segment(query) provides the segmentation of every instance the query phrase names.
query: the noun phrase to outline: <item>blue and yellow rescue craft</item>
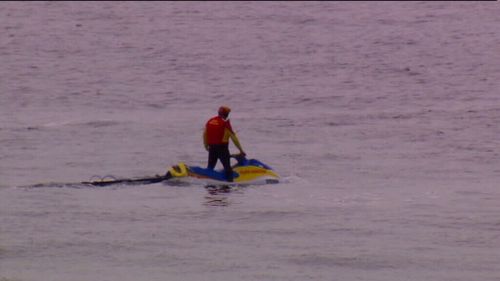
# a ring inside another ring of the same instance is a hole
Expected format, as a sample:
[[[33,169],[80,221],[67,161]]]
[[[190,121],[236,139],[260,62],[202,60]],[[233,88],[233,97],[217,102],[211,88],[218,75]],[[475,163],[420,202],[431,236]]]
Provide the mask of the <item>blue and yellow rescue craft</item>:
[[[269,166],[256,159],[247,159],[242,156],[233,156],[238,162],[232,166],[233,172],[233,183],[240,184],[259,184],[278,183],[280,176]],[[196,179],[204,181],[208,183],[229,183],[227,180],[223,169],[219,170],[213,170],[196,166],[188,166],[182,162],[168,170],[168,174],[174,179]]]
[[[187,181],[200,181],[206,184],[220,184],[224,185],[239,184],[263,184],[278,183],[280,179],[279,175],[269,166],[256,159],[247,159],[241,155],[232,155],[238,162],[232,166],[233,172],[233,183],[227,180],[223,169],[219,170],[215,170],[194,166],[188,166],[182,162],[170,168],[166,174],[162,175],[157,175],[152,177],[132,178],[124,178],[106,177],[96,180],[77,183],[77,184],[97,186],[106,186],[119,184],[126,185],[136,185],[153,184],[172,180]],[[53,186],[71,186],[76,184],[68,183],[50,183],[46,184],[39,184],[33,185],[34,187]]]

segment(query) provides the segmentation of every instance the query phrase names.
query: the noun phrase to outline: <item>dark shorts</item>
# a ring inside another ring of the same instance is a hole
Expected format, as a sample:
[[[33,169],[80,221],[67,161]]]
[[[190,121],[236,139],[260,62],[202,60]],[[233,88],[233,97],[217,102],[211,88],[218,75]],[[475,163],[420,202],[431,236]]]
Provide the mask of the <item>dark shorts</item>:
[[[227,144],[222,144],[218,145],[209,145],[209,149],[208,162],[207,168],[212,170],[216,167],[217,160],[220,160],[224,168],[225,174],[228,181],[232,182],[233,180],[233,173],[232,169],[230,165],[230,158],[229,145]]]

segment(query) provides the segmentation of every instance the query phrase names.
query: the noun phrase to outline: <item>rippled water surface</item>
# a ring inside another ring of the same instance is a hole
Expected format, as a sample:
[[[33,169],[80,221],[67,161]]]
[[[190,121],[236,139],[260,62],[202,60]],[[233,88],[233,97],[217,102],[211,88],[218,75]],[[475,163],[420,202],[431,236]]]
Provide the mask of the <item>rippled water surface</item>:
[[[395,280],[500,280],[500,95],[500,7],[492,2],[262,2],[1,2],[0,15],[0,281],[253,280]],[[207,156],[200,139],[204,124],[223,103],[232,107],[231,121],[249,157],[268,163],[283,177],[281,184],[239,187],[227,191],[212,192],[200,184],[161,184],[96,188],[47,184],[34,188],[39,183],[75,183],[98,176],[136,177],[160,174],[179,161],[204,166]]]

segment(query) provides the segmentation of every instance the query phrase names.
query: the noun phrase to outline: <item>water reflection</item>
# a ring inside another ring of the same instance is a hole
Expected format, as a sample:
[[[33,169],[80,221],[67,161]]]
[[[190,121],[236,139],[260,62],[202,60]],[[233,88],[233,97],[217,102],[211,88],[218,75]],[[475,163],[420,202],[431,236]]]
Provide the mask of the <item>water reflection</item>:
[[[232,200],[230,200],[229,195],[239,190],[238,188],[227,185],[206,185],[205,188],[208,193],[205,197],[204,205],[207,206],[225,207],[233,204]]]

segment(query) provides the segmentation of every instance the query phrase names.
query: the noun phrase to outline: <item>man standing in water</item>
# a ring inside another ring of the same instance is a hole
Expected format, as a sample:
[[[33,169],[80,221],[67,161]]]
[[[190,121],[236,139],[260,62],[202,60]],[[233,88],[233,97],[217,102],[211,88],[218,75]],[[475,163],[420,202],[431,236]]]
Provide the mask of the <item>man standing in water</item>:
[[[221,106],[218,111],[218,116],[213,117],[207,121],[203,135],[204,145],[206,149],[209,153],[208,158],[208,162],[207,169],[214,169],[218,159],[220,160],[223,166],[227,180],[231,182],[233,181],[233,172],[230,164],[229,137],[239,150],[241,155],[245,156],[246,155],[241,146],[237,136],[232,129],[229,118],[230,108],[226,106]]]

